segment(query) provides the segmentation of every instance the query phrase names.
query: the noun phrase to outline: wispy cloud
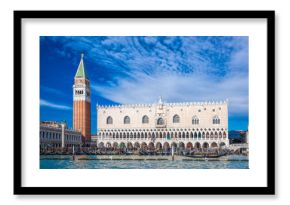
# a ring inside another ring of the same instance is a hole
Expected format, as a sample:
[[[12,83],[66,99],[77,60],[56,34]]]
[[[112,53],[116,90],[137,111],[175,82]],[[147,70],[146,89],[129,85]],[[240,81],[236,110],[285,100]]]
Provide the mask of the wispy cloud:
[[[241,115],[246,116],[248,113],[248,37],[239,36],[231,37],[191,37],[167,36],[112,37],[108,36],[106,37],[47,37],[51,43],[57,43],[58,53],[77,62],[81,52],[85,52],[85,61],[90,65],[89,70],[91,83],[95,94],[114,102],[119,103],[152,103],[161,95],[169,102],[176,102],[201,100],[205,101],[210,100],[222,100],[229,99],[230,107],[230,115]]]
[[[40,106],[44,106],[55,109],[66,110],[70,110],[71,108],[70,106],[62,105],[51,102],[50,102],[46,100],[41,99],[40,102]]]
[[[118,79],[118,84],[114,86],[109,85],[93,84],[92,87],[95,92],[100,94],[103,97],[122,104],[141,103],[148,103],[157,102],[158,96],[162,96],[167,102],[201,101],[216,101],[229,99],[230,107],[230,114],[246,115],[248,111],[247,82],[247,77],[241,77],[233,76],[222,81],[205,76],[199,75],[167,75],[169,74],[149,76],[139,74],[139,78],[134,81],[126,79]]]

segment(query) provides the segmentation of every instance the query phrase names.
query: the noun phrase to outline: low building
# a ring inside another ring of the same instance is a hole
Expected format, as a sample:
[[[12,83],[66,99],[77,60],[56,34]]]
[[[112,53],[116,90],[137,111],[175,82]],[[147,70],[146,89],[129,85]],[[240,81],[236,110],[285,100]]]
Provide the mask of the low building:
[[[40,123],[40,147],[42,148],[46,148],[50,147],[55,148],[78,146],[81,146],[82,142],[82,137],[81,132],[71,129],[68,128],[66,123],[63,123],[51,121],[43,121],[41,122]]]

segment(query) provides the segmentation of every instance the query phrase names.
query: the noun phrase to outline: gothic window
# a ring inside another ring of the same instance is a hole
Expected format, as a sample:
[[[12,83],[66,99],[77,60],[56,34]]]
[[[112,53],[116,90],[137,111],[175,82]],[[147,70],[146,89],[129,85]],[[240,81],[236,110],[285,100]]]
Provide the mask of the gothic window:
[[[144,124],[148,124],[149,123],[149,119],[147,115],[144,115],[142,119],[142,123]]]
[[[198,133],[198,137],[200,140],[201,137],[201,133],[199,131]]]
[[[213,124],[220,124],[220,120],[218,116],[214,116],[213,119]]]
[[[178,115],[174,115],[173,118],[173,123],[179,123],[180,121],[180,117]]]
[[[124,124],[130,124],[130,118],[127,116],[125,116],[124,119]]]
[[[111,116],[110,116],[106,118],[108,119],[107,120],[106,123],[109,124],[113,124],[113,120]]]
[[[163,118],[159,118],[157,121],[157,125],[163,125],[164,123],[164,122]]]
[[[193,126],[194,125],[198,125],[199,124],[199,120],[197,116],[193,116],[192,121]]]

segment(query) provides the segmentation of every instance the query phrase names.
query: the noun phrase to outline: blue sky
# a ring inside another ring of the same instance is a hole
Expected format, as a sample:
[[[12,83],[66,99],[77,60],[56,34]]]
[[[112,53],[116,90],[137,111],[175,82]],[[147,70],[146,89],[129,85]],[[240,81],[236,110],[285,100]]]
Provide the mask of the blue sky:
[[[59,121],[66,120],[71,128],[73,108],[72,93],[73,80],[80,60],[80,54],[84,53],[85,66],[90,78],[92,94],[91,104],[92,122],[92,133],[96,133],[96,104],[108,105],[117,104],[146,103],[153,103],[158,100],[158,96],[162,96],[164,101],[171,102],[204,101],[212,101],[229,100],[229,129],[248,130],[248,36],[218,36],[214,37],[202,36],[197,37],[183,36],[94,36],[42,36],[40,40],[40,120],[54,120]]]

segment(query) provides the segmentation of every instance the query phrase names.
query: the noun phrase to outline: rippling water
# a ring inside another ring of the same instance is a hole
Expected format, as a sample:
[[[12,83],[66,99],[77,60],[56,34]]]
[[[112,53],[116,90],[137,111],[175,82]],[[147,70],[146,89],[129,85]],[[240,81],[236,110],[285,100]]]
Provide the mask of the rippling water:
[[[71,156],[41,156],[40,165],[40,169],[248,169],[248,162],[245,157],[241,156],[233,156],[223,157],[226,159],[232,158],[235,161],[227,160],[214,160],[216,161],[208,160],[201,160],[187,161],[177,160],[173,161],[169,160],[148,160],[144,161],[136,160],[79,160],[73,161]],[[94,156],[86,156],[90,158],[94,158]]]

